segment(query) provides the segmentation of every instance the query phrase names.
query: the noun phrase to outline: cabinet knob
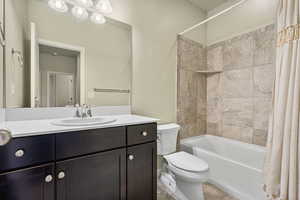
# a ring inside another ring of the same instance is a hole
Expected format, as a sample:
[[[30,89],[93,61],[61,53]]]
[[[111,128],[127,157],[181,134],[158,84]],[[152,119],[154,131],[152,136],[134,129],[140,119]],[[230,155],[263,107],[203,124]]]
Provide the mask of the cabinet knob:
[[[134,160],[134,155],[129,155],[128,158],[130,160]]]
[[[142,135],[146,137],[148,134],[145,130],[144,132],[143,130]]]
[[[23,157],[25,153],[24,150],[20,149],[16,151],[15,154],[16,157]]]
[[[62,171],[58,173],[58,179],[64,179],[65,175],[66,174]]]
[[[52,182],[53,178],[52,175],[47,175],[45,178],[45,182],[48,183]]]
[[[11,132],[5,129],[0,129],[0,146],[2,146],[6,145],[10,141],[12,137]]]

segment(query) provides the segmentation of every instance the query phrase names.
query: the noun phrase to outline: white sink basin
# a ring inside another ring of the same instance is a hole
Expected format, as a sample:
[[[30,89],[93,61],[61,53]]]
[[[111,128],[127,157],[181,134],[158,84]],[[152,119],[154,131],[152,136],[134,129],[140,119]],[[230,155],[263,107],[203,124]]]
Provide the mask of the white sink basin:
[[[87,118],[75,118],[63,119],[57,120],[51,123],[55,124],[53,125],[66,126],[86,126],[99,125],[111,123],[116,121],[116,119],[115,118],[103,117],[89,117]]]

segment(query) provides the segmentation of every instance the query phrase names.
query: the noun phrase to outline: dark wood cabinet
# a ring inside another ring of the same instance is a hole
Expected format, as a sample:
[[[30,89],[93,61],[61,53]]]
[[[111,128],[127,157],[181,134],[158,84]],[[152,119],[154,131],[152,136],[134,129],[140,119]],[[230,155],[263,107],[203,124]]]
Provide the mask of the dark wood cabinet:
[[[56,159],[59,160],[77,156],[89,154],[112,149],[126,147],[126,132],[125,127],[117,127],[115,128],[107,128],[101,129],[80,131],[67,133],[57,134],[56,139]]]
[[[41,166],[21,170],[0,174],[0,199],[3,200],[55,200],[54,162],[53,164],[49,164]]]
[[[54,140],[54,136],[50,135],[43,136],[27,137],[17,138],[13,140],[4,146],[0,146],[0,173],[4,171],[10,171],[16,169],[34,166],[54,161],[55,157]]]
[[[92,155],[74,159],[58,162],[56,166],[57,184],[57,200],[125,200],[126,198],[126,149],[121,149]]]
[[[127,167],[127,200],[156,200],[156,169],[156,143],[149,143],[135,146],[128,148],[127,152],[128,156]]]
[[[128,126],[127,129],[127,144],[130,145],[135,145],[143,143],[152,142],[156,140],[157,136],[157,124],[155,123],[151,123],[153,124],[147,124]]]
[[[147,124],[119,127],[81,131],[65,133],[59,133],[46,136],[36,136],[19,138],[13,139],[10,143],[5,146],[0,148],[0,157],[3,162],[0,162],[0,200],[156,200],[156,127],[156,123]],[[22,149],[21,155],[17,152]]]

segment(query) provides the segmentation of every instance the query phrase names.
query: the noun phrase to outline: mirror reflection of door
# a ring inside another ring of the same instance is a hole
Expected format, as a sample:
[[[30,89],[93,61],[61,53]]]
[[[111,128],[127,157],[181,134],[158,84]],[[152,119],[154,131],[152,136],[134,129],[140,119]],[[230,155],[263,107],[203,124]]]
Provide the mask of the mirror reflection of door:
[[[40,107],[58,107],[73,106],[77,103],[79,103],[79,90],[78,92],[79,79],[78,75],[79,67],[78,60],[79,62],[79,52],[60,48],[52,46],[44,45],[40,44],[39,47],[40,88],[41,100]]]
[[[48,106],[53,107],[59,107],[70,106],[74,105],[75,93],[75,87],[74,76],[73,74],[53,73],[48,73],[48,84],[47,91],[48,103],[47,101]]]

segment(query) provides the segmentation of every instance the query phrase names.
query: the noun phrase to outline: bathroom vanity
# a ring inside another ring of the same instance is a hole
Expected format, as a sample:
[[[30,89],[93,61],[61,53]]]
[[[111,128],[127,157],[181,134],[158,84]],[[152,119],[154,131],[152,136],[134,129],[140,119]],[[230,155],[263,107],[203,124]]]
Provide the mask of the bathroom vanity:
[[[78,130],[58,132],[54,132],[47,134],[35,134],[19,136],[12,139],[7,145],[0,147],[0,200],[7,200],[95,200],[156,200],[156,149],[157,127],[156,122],[150,122],[131,125],[115,126],[96,128],[89,128],[85,130]]]

